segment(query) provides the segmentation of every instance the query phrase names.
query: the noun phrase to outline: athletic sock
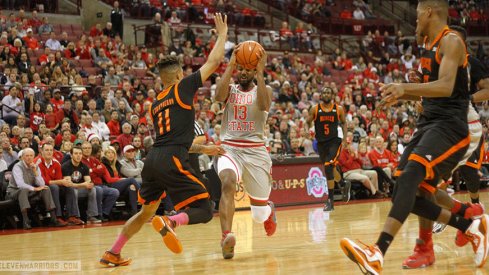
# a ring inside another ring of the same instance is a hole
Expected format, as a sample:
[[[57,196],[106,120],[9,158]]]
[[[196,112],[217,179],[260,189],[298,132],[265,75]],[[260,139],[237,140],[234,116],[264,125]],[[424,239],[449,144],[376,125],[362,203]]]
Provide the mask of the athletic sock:
[[[328,189],[328,198],[333,205],[334,199],[334,189]]]
[[[463,217],[465,214],[465,212],[468,208],[469,207],[465,204],[459,201],[454,199],[454,205],[450,210],[452,214],[456,214]]]
[[[392,242],[394,237],[391,235],[385,232],[381,232],[381,233],[378,240],[377,240],[376,244],[379,248],[383,255],[385,255],[386,252]]]
[[[126,236],[121,233],[117,238],[110,251],[115,254],[120,254],[120,252],[126,243],[127,243],[128,239]]]
[[[458,214],[452,214],[449,221],[448,225],[449,225],[458,229],[464,232],[468,229],[472,222],[472,220],[469,220],[457,215]]]
[[[429,229],[420,228],[419,231],[419,239],[423,240],[426,245],[432,238],[432,230],[431,228]]]
[[[169,219],[175,223],[175,227],[179,226],[186,225],[189,223],[189,217],[186,212],[182,212],[180,213],[172,216],[168,216]]]

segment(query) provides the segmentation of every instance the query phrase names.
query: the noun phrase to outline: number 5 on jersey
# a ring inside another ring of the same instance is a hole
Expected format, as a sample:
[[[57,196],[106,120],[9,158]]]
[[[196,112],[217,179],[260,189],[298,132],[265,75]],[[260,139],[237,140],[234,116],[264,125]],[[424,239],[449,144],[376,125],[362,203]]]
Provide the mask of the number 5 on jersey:
[[[330,125],[326,124],[324,126],[324,133],[325,135],[329,135],[330,129],[329,130],[329,126]]]
[[[237,120],[246,120],[247,116],[247,106],[241,105],[234,105],[234,119]]]

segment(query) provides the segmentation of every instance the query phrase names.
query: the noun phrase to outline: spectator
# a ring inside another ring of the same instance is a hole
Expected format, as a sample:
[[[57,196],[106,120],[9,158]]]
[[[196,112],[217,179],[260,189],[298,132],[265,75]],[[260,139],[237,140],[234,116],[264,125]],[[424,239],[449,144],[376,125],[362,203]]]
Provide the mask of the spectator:
[[[111,183],[116,182],[119,178],[112,178],[108,173],[104,165],[102,165],[98,159],[92,155],[92,145],[88,141],[84,141],[81,146],[83,156],[81,161],[89,168],[89,172],[90,178],[93,183],[95,187],[102,196],[97,196],[97,204],[98,212],[102,221],[107,221],[114,206],[116,201],[120,194],[118,190],[107,185],[103,184],[105,179],[105,183]],[[96,154],[101,147],[96,146],[95,145],[96,149]]]
[[[18,90],[16,86],[13,86],[9,88],[9,94],[3,97],[2,102],[3,106],[3,120],[9,124],[13,124],[13,122],[17,120],[17,118],[24,110],[24,104],[22,100],[18,97]]]
[[[120,162],[121,166],[120,170],[122,174],[128,177],[134,178],[138,183],[142,183],[142,179],[141,174],[144,164],[141,160],[136,160],[135,157],[136,153],[136,149],[131,145],[127,145],[124,147],[123,154],[124,152],[124,157]]]
[[[55,32],[51,32],[50,34],[50,38],[46,41],[45,46],[51,50],[54,51],[58,51],[62,50],[62,46],[60,42],[56,39],[56,35]],[[73,53],[74,51],[74,43],[73,45]]]
[[[353,13],[353,18],[357,20],[364,20],[365,18],[365,16],[363,12],[359,6],[357,6]]]
[[[110,134],[110,130],[105,122],[101,121],[100,118],[100,113],[97,111],[96,110],[93,114],[92,119],[93,117],[92,126],[95,127],[97,130],[99,135],[102,139],[102,141],[108,141],[109,139]]]
[[[53,25],[49,24],[48,19],[47,17],[43,17],[42,20],[42,24],[39,26],[38,31],[39,34],[50,33],[54,31]]]
[[[46,186],[39,167],[33,162],[35,153],[32,149],[26,148],[22,154],[21,160],[13,166],[12,173],[13,175],[9,183],[7,190],[7,196],[13,200],[18,201],[21,211],[23,219],[23,225],[24,229],[31,229],[31,223],[28,215],[28,211],[31,207],[30,201],[32,201],[35,197],[39,197],[42,201],[47,212],[51,213],[50,222],[50,226],[57,226],[59,225],[56,219],[55,206],[54,202],[48,187]]]
[[[390,180],[392,178],[392,174],[394,169],[394,160],[390,152],[384,148],[384,140],[381,135],[376,136],[373,149],[368,153],[368,156],[372,162],[373,166],[377,166],[382,168]]]
[[[120,147],[123,148],[128,145],[131,145],[134,136],[131,134],[132,128],[131,124],[127,122],[123,124],[122,129],[122,135],[121,133],[118,137],[117,135],[117,139],[120,143]]]
[[[123,36],[123,22],[124,12],[119,6],[119,1],[114,1],[113,8],[110,15],[112,25],[114,33],[120,37],[122,40]]]
[[[93,182],[91,181],[89,169],[86,165],[82,163],[82,150],[80,146],[75,146],[70,149],[71,160],[67,161],[62,164],[62,174],[65,179],[73,184],[77,201],[79,197],[88,197],[87,219],[87,223],[102,223],[97,217],[99,215],[98,204],[98,198],[102,197],[102,190],[95,188]]]
[[[112,110],[111,113],[111,118],[107,125],[110,131],[110,138],[114,138],[114,139],[120,135],[121,133],[121,127],[119,121],[119,112],[116,110]]]
[[[51,144],[47,143],[42,145],[42,154],[36,158],[35,162],[39,167],[45,183],[49,187],[56,209],[56,214],[59,225],[83,225],[85,223],[79,219],[80,216],[78,207],[78,203],[76,199],[75,190],[71,181],[63,177],[61,169],[61,165],[57,160],[53,158],[54,148]],[[63,208],[60,201],[60,196],[63,196],[69,218],[65,221],[63,218]]]
[[[343,173],[343,178],[347,180],[356,180],[362,182],[363,186],[369,190],[374,198],[381,198],[385,197],[378,191],[378,183],[377,172],[369,170],[364,170],[361,168],[362,164],[358,156],[358,152],[353,148],[351,144],[346,144],[344,148],[341,151],[339,158],[339,162],[341,169]]]
[[[113,27],[111,22],[107,22],[106,25],[106,26],[102,31],[103,35],[108,37],[113,38],[115,37],[115,33],[112,27]]]

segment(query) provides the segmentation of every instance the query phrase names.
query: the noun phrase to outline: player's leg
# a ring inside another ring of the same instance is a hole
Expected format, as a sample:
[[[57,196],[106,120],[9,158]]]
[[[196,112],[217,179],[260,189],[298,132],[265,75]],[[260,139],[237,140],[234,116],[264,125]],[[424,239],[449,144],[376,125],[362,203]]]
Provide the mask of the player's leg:
[[[121,232],[114,243],[111,249],[105,252],[105,253],[100,260],[100,264],[111,267],[122,265],[121,266],[127,265],[131,263],[131,258],[125,259],[121,257],[120,253],[122,249],[132,236],[139,232],[143,224],[147,222],[156,212],[159,206],[160,202],[159,200],[151,204],[144,204],[139,212],[130,218],[125,224]]]
[[[268,200],[271,192],[271,184],[272,180],[271,176],[272,162],[268,153],[264,147],[260,147],[258,148],[247,148],[247,154],[244,154],[243,161],[243,180],[244,188],[250,199],[252,219],[258,223],[263,223],[267,236],[271,236],[275,233],[277,224],[274,203]]]
[[[171,151],[171,156],[167,159],[166,163],[168,171],[164,180],[164,185],[168,194],[174,203],[174,207],[178,214],[170,216],[155,216],[152,221],[153,228],[160,233],[166,246],[174,253],[182,253],[182,246],[176,235],[175,231],[176,227],[193,224],[209,222],[213,216],[208,193],[202,181],[197,177],[188,160],[188,154],[182,149],[164,148]]]
[[[324,166],[325,174],[327,180],[328,190],[328,198],[325,204],[324,211],[330,211],[334,210],[334,196],[335,178],[334,171],[336,167],[337,160],[341,151],[341,139],[337,139],[326,143],[324,143],[320,146],[321,148],[320,157],[322,162]]]
[[[222,233],[221,244],[222,252],[224,259],[230,259],[234,257],[234,247],[236,243],[236,238],[232,230],[232,226],[235,209],[235,201],[234,197],[236,192],[236,186],[240,178],[240,173],[239,164],[228,151],[226,155],[219,157],[217,165],[217,170],[221,183],[221,196],[219,204],[219,215]]]
[[[433,225],[433,221],[426,219],[422,217],[418,216],[419,230],[418,234],[419,234],[418,238],[416,239],[416,243],[413,254],[404,260],[401,266],[406,269],[410,269],[423,268],[432,265],[435,261],[435,257],[433,247],[432,233]],[[423,188],[418,189],[418,196],[423,197],[434,202],[435,198],[431,192]]]
[[[480,219],[472,221],[451,213],[423,197],[416,196],[418,188],[425,178],[437,178],[433,165],[437,167],[436,171],[442,176],[452,171],[465,152],[469,142],[469,138],[464,138],[466,124],[460,121],[460,127],[452,127],[453,135],[447,134],[445,130],[451,128],[446,125],[436,125],[424,132],[420,128],[413,139],[417,145],[410,155],[409,159],[398,180],[392,206],[382,232],[375,245],[363,249],[351,240],[345,238],[341,240],[340,244],[346,255],[355,262],[365,269],[377,275],[382,269],[383,257],[410,212],[428,219],[443,222],[464,232],[477,240],[473,242],[476,254],[475,258],[477,266],[482,266],[486,261],[489,248],[487,228],[489,221],[489,216],[485,215]]]

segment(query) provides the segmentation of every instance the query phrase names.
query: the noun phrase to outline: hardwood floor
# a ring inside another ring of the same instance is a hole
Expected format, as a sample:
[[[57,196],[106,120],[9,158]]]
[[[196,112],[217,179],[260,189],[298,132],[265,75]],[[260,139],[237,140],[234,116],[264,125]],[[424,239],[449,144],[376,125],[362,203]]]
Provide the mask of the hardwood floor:
[[[249,211],[237,212],[234,221],[234,231],[237,236],[237,242],[235,258],[231,260],[223,260],[221,255],[219,218],[215,217],[210,223],[203,225],[196,225],[178,228],[177,232],[185,250],[179,255],[172,254],[163,244],[159,235],[147,223],[142,229],[126,246],[123,251],[123,256],[132,257],[134,262],[129,266],[116,268],[102,268],[98,263],[99,258],[106,249],[110,248],[122,225],[110,226],[103,225],[80,229],[37,232],[31,232],[24,234],[0,235],[0,260],[38,260],[81,261],[82,273],[99,274],[107,273],[116,274],[296,274],[360,274],[359,269],[344,255],[339,246],[339,240],[343,237],[361,240],[366,243],[375,242],[390,207],[390,201],[371,202],[337,205],[333,213],[324,213],[319,205],[301,208],[282,208],[277,213],[279,225],[273,238],[266,236],[262,225],[253,223]],[[391,247],[385,259],[384,274],[489,274],[488,268],[478,269],[474,267],[471,245],[459,249],[453,242],[456,230],[449,228],[443,233],[434,236],[436,256],[436,262],[434,266],[420,270],[402,270],[401,265],[404,258],[411,254],[417,235],[417,221],[415,216],[410,216]],[[489,202],[489,193],[481,193],[482,202]],[[468,200],[468,195],[456,195],[460,200]]]

